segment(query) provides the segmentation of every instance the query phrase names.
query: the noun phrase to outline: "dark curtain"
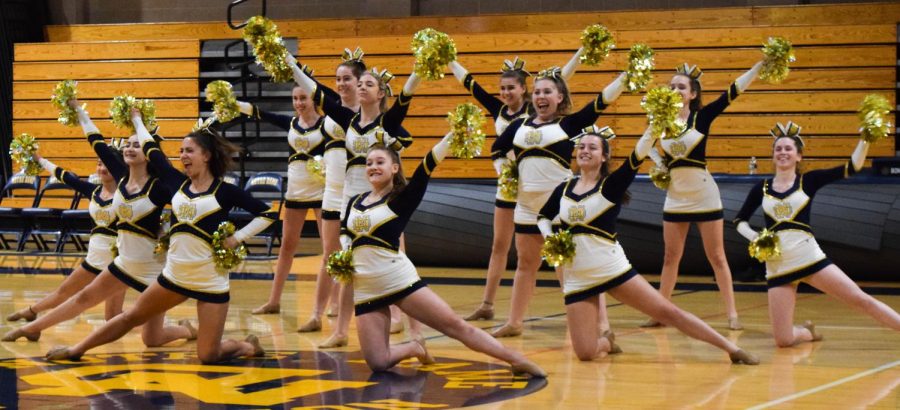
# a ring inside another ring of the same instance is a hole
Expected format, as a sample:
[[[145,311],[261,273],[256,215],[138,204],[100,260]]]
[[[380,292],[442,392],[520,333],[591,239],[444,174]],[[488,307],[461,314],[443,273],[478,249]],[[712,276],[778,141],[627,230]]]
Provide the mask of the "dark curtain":
[[[12,137],[12,90],[14,49],[13,44],[20,42],[45,42],[44,30],[47,20],[47,10],[45,0],[0,0],[0,164],[4,182],[8,179],[11,171],[10,159],[8,153],[9,144]]]

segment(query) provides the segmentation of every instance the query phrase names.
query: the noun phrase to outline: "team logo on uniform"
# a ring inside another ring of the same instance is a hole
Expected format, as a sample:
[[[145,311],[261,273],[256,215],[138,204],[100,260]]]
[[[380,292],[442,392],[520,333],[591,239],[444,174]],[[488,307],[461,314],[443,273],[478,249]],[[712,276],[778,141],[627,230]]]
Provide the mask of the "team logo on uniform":
[[[196,217],[197,211],[196,204],[188,202],[190,203],[183,203],[179,205],[175,213],[176,216],[179,221],[191,221]]]
[[[111,212],[104,210],[98,210],[95,215],[94,219],[98,225],[103,226],[108,226],[112,222],[113,218]]]
[[[586,213],[584,205],[573,205],[568,208],[568,221],[575,223],[578,222],[583,222],[585,218]]]
[[[542,134],[541,130],[537,129],[531,129],[526,132],[524,140],[526,145],[535,145],[540,144],[542,138]]]
[[[117,207],[116,212],[119,218],[125,220],[130,220],[133,216],[133,210],[131,205],[125,204],[121,204]]]
[[[354,153],[361,154],[366,153],[370,145],[369,139],[365,136],[356,136],[352,141],[351,145]]]
[[[679,157],[683,156],[687,152],[687,148],[683,141],[677,140],[672,142],[669,146],[669,150],[672,156]]]
[[[41,358],[0,359],[0,375],[10,388],[0,394],[0,408],[58,407],[63,408],[123,408],[154,407],[225,408],[359,409],[407,409],[452,408],[503,401],[533,393],[546,386],[547,380],[513,376],[508,367],[468,360],[440,358],[433,365],[421,365],[414,360],[402,362],[389,372],[372,373],[367,367],[360,352],[274,351],[261,358],[235,360],[218,365],[202,365],[192,352],[152,352],[85,355],[80,362],[51,362]]]
[[[333,138],[338,139],[344,139],[345,137],[345,132],[343,128],[336,124],[332,127],[332,134]]]
[[[363,232],[368,232],[371,226],[371,223],[369,215],[358,215],[353,218],[351,225],[354,232],[362,233]]]
[[[309,150],[310,145],[310,141],[307,135],[297,135],[294,139],[294,146],[297,151],[305,152]]]
[[[790,203],[784,201],[780,201],[773,207],[773,211],[776,219],[785,219],[789,218],[793,215],[793,211],[792,207]]]

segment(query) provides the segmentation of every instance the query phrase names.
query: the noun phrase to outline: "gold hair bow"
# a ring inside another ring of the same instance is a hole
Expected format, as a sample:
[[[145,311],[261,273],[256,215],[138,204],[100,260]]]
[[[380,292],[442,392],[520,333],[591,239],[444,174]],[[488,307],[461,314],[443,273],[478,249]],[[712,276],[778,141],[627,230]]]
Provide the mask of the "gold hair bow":
[[[694,80],[699,80],[703,73],[699,67],[695,65],[689,65],[688,63],[684,63],[680,66],[676,67],[676,72],[683,75],[687,76]]]
[[[393,92],[391,87],[389,83],[395,76],[386,69],[384,69],[379,72],[377,68],[372,68],[371,73],[375,78],[379,79],[384,86],[385,91],[388,96],[393,96]]]
[[[353,51],[346,47],[342,55],[342,61],[347,62],[354,62],[361,63],[364,54],[363,50],[359,46]]]
[[[550,78],[558,80],[562,80],[562,73],[561,68],[557,66],[553,66],[546,69],[542,70],[538,73],[537,79],[548,79]]]
[[[795,123],[790,121],[786,124],[776,123],[775,127],[770,130],[770,133],[775,139],[783,137],[787,137],[795,139],[800,142],[800,145],[803,146],[803,141],[800,134],[802,127]]]
[[[505,60],[501,68],[501,72],[518,71],[522,72],[526,77],[531,75],[525,68],[525,60],[521,60],[517,55],[512,61],[508,60]]]

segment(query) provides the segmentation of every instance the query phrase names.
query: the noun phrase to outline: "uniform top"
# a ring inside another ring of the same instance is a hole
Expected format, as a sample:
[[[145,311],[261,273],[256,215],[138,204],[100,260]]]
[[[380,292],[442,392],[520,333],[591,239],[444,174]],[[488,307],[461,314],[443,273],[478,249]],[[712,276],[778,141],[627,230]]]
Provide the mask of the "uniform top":
[[[291,153],[288,162],[301,161],[306,161],[316,156],[320,156],[324,154],[326,147],[334,138],[326,129],[326,116],[320,116],[316,123],[307,128],[301,126],[298,117],[283,115],[262,110],[255,105],[253,107],[253,117],[264,120],[288,132],[288,142],[291,149]]]
[[[732,83],[727,91],[723,92],[716,100],[704,106],[698,111],[690,111],[685,130],[679,137],[662,139],[660,143],[665,155],[666,167],[671,168],[683,166],[706,167],[706,150],[707,138],[711,124],[731,103],[734,99],[741,95],[736,83]]]
[[[126,188],[128,179],[127,168],[119,158],[112,153],[113,148],[109,147],[100,133],[92,133],[87,137],[95,152],[109,171],[118,181],[117,190],[113,199],[116,214],[118,218],[116,226],[119,232],[128,232],[151,239],[156,240],[160,224],[160,215],[163,208],[170,202],[171,196],[169,192],[156,177],[150,177],[141,189],[135,193],[129,193]]]
[[[432,149],[419,165],[403,190],[392,198],[387,196],[372,204],[364,205],[363,201],[372,192],[367,192],[351,197],[342,221],[341,235],[348,236],[352,241],[351,247],[374,246],[399,252],[399,240],[411,216],[423,199],[431,173],[439,162]]]
[[[212,243],[212,235],[217,229],[220,223],[228,220],[228,211],[235,207],[241,208],[256,216],[260,220],[267,220],[263,228],[268,225],[277,218],[277,213],[263,202],[252,197],[249,193],[234,185],[225,182],[220,179],[215,180],[205,192],[194,193],[189,190],[190,180],[185,174],[173,167],[154,141],[147,141],[143,146],[144,153],[160,171],[172,201],[173,214],[177,221],[169,230],[174,240],[176,232],[187,233],[207,242]]]
[[[830,183],[857,173],[849,160],[845,165],[832,168],[812,171],[797,176],[793,184],[787,191],[779,193],[771,189],[773,178],[769,178],[759,181],[750,191],[742,207],[734,220],[735,224],[748,221],[757,208],[763,207],[766,226],[769,230],[777,231],[789,229],[801,230],[811,232],[811,207],[813,198],[819,189]]]
[[[501,135],[511,122],[519,118],[525,118],[533,114],[533,109],[530,103],[523,103],[523,105],[516,113],[509,114],[506,106],[501,100],[487,92],[478,84],[470,73],[467,73],[463,81],[463,85],[470,93],[488,112],[494,120],[496,135]]]
[[[636,154],[632,153],[620,167],[602,179],[590,190],[582,194],[575,194],[573,190],[581,176],[577,176],[558,185],[540,211],[538,219],[553,220],[558,214],[563,229],[570,229],[572,234],[584,234],[597,235],[615,241],[616,235],[616,221],[621,208],[621,204],[628,188],[634,179],[643,160],[638,160]]]
[[[603,99],[603,95],[601,91],[593,101],[587,104],[580,110],[573,114],[561,116],[550,122],[539,124],[534,123],[536,116],[533,114],[526,118],[518,119],[512,122],[500,136],[493,142],[491,155],[493,160],[504,157],[508,151],[513,150],[517,160],[530,156],[550,157],[558,161],[563,167],[568,168],[574,144],[571,138],[580,134],[583,129],[596,121],[600,114],[608,105]],[[543,133],[539,131],[543,128],[552,129],[558,126],[565,135],[546,135],[554,132]],[[526,135],[517,137],[517,131],[523,127],[532,128]],[[534,136],[529,134],[536,132]]]
[[[104,200],[101,196],[102,185],[83,180],[77,175],[60,167],[56,167],[53,172],[55,177],[84,196],[90,198],[90,203],[88,208],[90,216],[94,224],[90,234],[102,234],[112,236],[116,236],[116,215],[114,211],[111,207],[113,201],[112,197]]]

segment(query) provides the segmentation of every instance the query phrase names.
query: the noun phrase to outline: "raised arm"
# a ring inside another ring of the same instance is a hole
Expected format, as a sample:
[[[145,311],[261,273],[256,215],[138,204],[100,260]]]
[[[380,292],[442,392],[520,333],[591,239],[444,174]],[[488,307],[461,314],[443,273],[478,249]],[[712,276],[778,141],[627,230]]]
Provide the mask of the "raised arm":
[[[437,166],[447,155],[449,151],[449,141],[453,134],[447,133],[444,138],[431,149],[414,172],[407,185],[403,190],[388,202],[389,207],[400,217],[409,217],[415,210],[421,202],[425,193],[432,173]]]
[[[86,197],[90,197],[96,189],[98,185],[83,180],[77,175],[64,169],[59,167],[47,159],[37,155],[39,161],[42,167],[52,174],[56,178]]]
[[[708,133],[709,124],[729,106],[733,100],[749,88],[750,84],[755,80],[762,66],[763,62],[759,61],[750,69],[737,78],[730,86],[729,89],[724,92],[714,101],[706,105],[701,109],[696,127],[705,134]]]
[[[449,66],[455,77],[469,92],[489,113],[495,120],[499,117],[504,103],[486,91],[477,83],[472,75],[457,61],[452,61]]]
[[[803,186],[808,195],[812,196],[820,189],[826,185],[835,181],[846,178],[858,172],[863,168],[869,147],[869,143],[862,139],[860,139],[856,147],[851,155],[850,160],[843,165],[832,168],[810,171],[803,175]]]
[[[289,131],[291,128],[293,117],[270,112],[259,109],[259,107],[250,103],[239,101],[237,103],[241,113],[246,115],[254,119],[260,119],[270,123],[285,131]]]
[[[96,154],[116,180],[123,178],[127,173],[127,167],[122,158],[114,153],[114,149],[107,144],[103,136],[93,122],[88,114],[80,105],[77,100],[71,100],[70,104],[76,111],[84,133]]]
[[[567,134],[574,136],[578,134],[586,127],[594,124],[602,111],[618,98],[624,90],[624,80],[625,76],[622,72],[618,77],[605,87],[602,92],[598,94],[596,98],[574,114],[566,116],[560,121],[560,125]]]
[[[144,154],[159,174],[159,179],[163,182],[170,193],[174,194],[180,187],[187,178],[182,172],[173,167],[169,160],[163,153],[157,143],[144,125],[139,111],[133,109],[131,117],[132,123]]]
[[[295,58],[288,53],[286,61],[290,66],[292,70],[294,80],[298,86],[308,93],[323,112],[344,128],[348,128],[355,112],[341,105],[340,99],[329,98],[323,90],[319,87],[319,83],[310,77],[298,66]]]
[[[561,73],[564,80],[568,82],[575,73],[577,68],[580,64],[580,58],[584,51],[583,47],[580,47],[575,53],[571,59],[562,68]]]
[[[637,173],[642,162],[647,156],[655,141],[649,126],[638,141],[632,154],[614,171],[608,176],[602,187],[602,195],[615,203],[621,203],[626,191],[633,181]]]

